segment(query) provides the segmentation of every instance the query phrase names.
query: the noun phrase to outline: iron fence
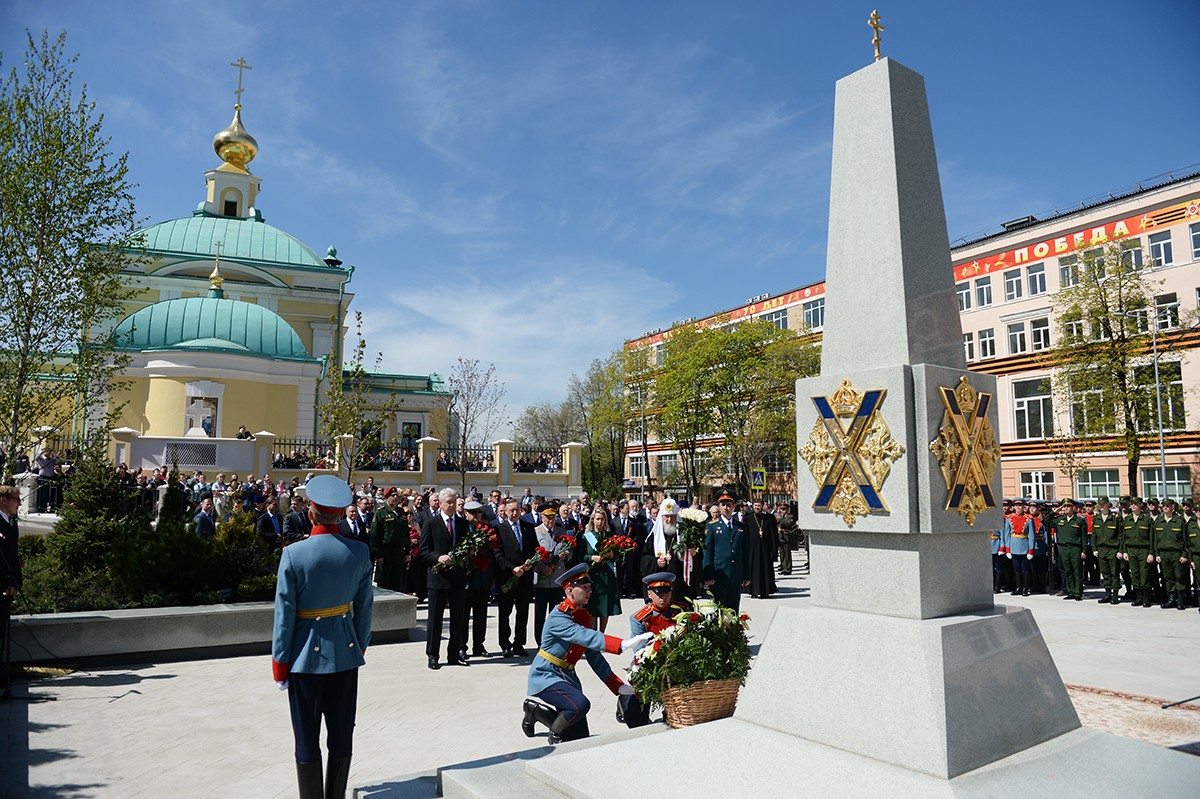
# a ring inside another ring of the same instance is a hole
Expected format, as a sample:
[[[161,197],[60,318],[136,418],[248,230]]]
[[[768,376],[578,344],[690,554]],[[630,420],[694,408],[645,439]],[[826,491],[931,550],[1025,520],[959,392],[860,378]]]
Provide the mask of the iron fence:
[[[497,471],[493,448],[489,446],[474,446],[470,447],[440,447],[437,465],[437,470],[455,472],[464,471],[491,472]]]

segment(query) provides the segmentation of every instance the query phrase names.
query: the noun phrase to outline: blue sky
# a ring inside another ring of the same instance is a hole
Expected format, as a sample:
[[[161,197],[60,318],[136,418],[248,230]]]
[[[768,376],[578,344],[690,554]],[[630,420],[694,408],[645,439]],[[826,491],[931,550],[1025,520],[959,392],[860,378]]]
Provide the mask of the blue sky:
[[[820,280],[824,273],[834,82],[871,62],[870,4],[848,2],[376,2],[110,2],[1,0],[0,43],[6,71],[23,52],[23,28],[63,30],[117,150],[129,151],[139,213],[150,223],[188,215],[203,197],[203,172],[217,164],[210,140],[231,118],[239,55],[248,61],[243,120],[261,147],[251,169],[264,180],[259,206],[268,220],[322,252],[332,243],[357,268],[351,288],[364,315],[369,346],[393,372],[447,372],[458,355],[494,362],[507,386],[510,415],[529,402],[561,400],[569,376],[643,331]],[[883,52],[926,76],[951,239],[992,229],[1004,220],[1057,208],[1199,161],[1200,103],[1196,102],[1200,5],[1192,0],[1122,2],[908,2],[883,6]]]

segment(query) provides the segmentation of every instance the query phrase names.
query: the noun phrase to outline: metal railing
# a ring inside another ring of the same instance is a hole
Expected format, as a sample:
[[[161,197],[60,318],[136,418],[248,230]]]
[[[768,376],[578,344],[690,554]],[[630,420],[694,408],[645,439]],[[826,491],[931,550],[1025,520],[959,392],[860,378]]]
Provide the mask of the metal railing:
[[[355,468],[366,471],[420,471],[420,462],[417,445],[409,440],[401,442],[385,442],[377,446],[371,447],[370,451],[364,452],[359,459],[360,463]]]
[[[283,469],[299,469],[336,468],[336,450],[331,442],[322,439],[310,438],[276,438],[272,445],[272,468]]]
[[[481,472],[497,472],[493,448],[489,446],[473,446],[471,447],[439,447],[438,451],[439,455],[436,467],[437,471],[459,472],[463,470]]]
[[[561,448],[551,451],[528,447],[514,447],[512,468],[514,472],[529,473],[535,472],[542,473],[549,473],[561,471],[563,458]]]

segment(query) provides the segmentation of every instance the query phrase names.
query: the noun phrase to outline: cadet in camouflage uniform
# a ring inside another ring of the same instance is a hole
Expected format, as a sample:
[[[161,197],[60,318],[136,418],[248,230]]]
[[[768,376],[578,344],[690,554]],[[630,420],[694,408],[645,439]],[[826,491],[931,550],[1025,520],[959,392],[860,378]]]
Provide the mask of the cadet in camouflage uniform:
[[[1143,505],[1141,497],[1130,497],[1130,513],[1123,518],[1122,523],[1120,558],[1129,565],[1134,598],[1131,604],[1135,607],[1150,606],[1150,566],[1153,561],[1152,549],[1152,521],[1149,515],[1143,513]]]
[[[1054,518],[1053,522],[1056,540],[1063,560],[1064,578],[1066,595],[1064,599],[1082,600],[1082,582],[1086,555],[1085,548],[1087,540],[1087,522],[1076,513],[1076,507],[1073,498],[1066,498],[1061,503],[1063,514]]]
[[[1099,500],[1097,512],[1093,516],[1092,526],[1093,546],[1098,562],[1104,589],[1104,595],[1099,601],[1103,603],[1119,604],[1120,572],[1117,554],[1120,545],[1121,517],[1112,512],[1109,496],[1101,496]]]
[[[1182,516],[1176,514],[1176,502],[1170,498],[1163,501],[1162,514],[1153,523],[1152,550],[1156,563],[1161,567],[1166,598],[1161,607],[1165,609],[1175,607],[1181,610],[1186,609],[1188,602],[1184,591],[1190,553],[1188,549],[1187,524]]]

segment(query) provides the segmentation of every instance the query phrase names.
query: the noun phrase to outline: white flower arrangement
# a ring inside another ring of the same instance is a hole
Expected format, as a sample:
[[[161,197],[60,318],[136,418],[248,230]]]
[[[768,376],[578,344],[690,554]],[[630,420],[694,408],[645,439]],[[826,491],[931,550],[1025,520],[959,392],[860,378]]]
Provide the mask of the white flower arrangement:
[[[689,507],[681,510],[678,515],[680,519],[707,525],[709,519],[709,515],[705,510]]]

